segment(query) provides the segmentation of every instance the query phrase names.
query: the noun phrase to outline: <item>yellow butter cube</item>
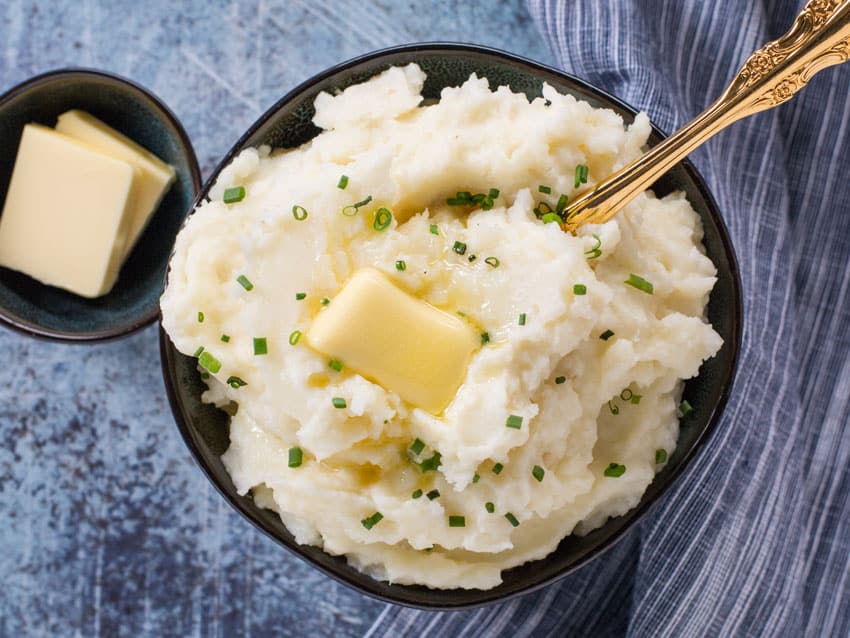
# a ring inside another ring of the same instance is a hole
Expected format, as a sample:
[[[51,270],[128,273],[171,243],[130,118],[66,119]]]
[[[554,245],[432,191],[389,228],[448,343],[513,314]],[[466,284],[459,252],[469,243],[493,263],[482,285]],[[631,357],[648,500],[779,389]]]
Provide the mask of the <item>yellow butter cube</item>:
[[[55,131],[76,139],[109,156],[129,163],[137,168],[137,180],[130,217],[124,257],[128,255],[175,178],[175,169],[136,143],[98,119],[83,111],[71,110],[59,116]]]
[[[398,287],[385,275],[376,269],[365,268],[356,272],[327,308],[319,313],[307,335],[309,346],[329,357],[342,360],[346,367],[398,394],[402,399],[432,414],[438,414],[450,403],[463,380],[472,354],[481,341],[475,331],[463,321],[411,295]]]

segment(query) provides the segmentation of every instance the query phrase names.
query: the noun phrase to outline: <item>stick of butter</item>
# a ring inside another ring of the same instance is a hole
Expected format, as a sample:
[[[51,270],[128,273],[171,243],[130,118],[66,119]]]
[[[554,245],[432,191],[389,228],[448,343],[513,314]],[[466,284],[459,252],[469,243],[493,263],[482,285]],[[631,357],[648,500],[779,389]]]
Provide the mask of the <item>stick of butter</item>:
[[[58,132],[78,140],[105,154],[133,165],[138,169],[133,207],[131,212],[124,258],[129,254],[165,194],[175,178],[175,169],[136,143],[88,113],[78,110],[71,110],[59,116],[55,129]]]
[[[463,380],[473,351],[479,345],[480,339],[473,329],[460,319],[414,297],[391,282],[387,276],[374,268],[364,268],[355,273],[328,307],[319,313],[307,335],[308,344],[316,350],[330,357],[342,360],[347,367],[398,394],[402,399],[432,414],[438,414],[450,403]]]
[[[97,297],[109,291],[115,281],[123,259],[126,235],[134,188],[135,168],[128,163],[104,155],[68,137],[40,125],[28,124],[24,128],[0,222],[0,265],[23,272],[45,283],[63,288],[86,297]]]

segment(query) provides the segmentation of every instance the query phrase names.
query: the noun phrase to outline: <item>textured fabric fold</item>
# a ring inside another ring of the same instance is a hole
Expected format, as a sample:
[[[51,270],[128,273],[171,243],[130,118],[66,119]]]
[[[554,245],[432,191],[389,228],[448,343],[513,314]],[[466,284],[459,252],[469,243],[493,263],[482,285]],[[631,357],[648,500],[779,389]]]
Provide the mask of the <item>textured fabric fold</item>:
[[[451,636],[850,636],[850,267],[850,64],[825,70],[789,104],[742,121],[717,136],[691,157],[716,197],[738,253],[744,289],[744,336],[738,375],[727,410],[710,443],[684,477],[618,547],[553,586],[511,602],[469,612],[433,613],[389,607],[371,630],[372,635],[402,635],[407,632]],[[619,0],[614,2],[529,0],[530,11],[563,68],[645,110],[656,124],[668,132],[688,121],[718,96],[750,52],[787,31],[802,4],[791,0],[704,2],[697,0]]]

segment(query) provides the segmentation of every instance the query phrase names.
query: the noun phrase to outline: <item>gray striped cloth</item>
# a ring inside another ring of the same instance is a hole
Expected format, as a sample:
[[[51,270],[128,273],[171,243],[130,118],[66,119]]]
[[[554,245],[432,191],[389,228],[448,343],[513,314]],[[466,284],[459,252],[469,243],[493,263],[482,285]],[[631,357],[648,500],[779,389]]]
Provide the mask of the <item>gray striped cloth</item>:
[[[387,606],[367,634],[443,636],[850,636],[850,285],[850,64],[822,71],[791,103],[740,122],[711,141],[692,158],[712,188],[736,246],[743,278],[745,310],[742,356],[732,398],[710,444],[678,484],[614,549],[559,583],[508,603],[465,612],[435,613]],[[670,132],[689,120],[717,96],[750,52],[786,31],[802,5],[800,0],[726,0],[722,3],[699,0],[529,0],[532,13],[563,68],[647,111],[657,125]]]

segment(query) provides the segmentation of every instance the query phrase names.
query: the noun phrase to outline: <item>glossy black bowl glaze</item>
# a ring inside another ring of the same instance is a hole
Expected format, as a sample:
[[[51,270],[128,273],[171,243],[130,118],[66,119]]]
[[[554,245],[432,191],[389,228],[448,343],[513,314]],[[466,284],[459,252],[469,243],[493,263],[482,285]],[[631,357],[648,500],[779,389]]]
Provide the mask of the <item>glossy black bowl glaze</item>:
[[[725,342],[718,355],[704,364],[698,377],[686,383],[685,396],[696,410],[682,421],[678,446],[642,498],[639,506],[583,537],[566,537],[555,552],[545,558],[505,571],[502,585],[490,590],[434,590],[423,587],[390,584],[367,577],[346,564],[345,558],[330,556],[316,547],[297,545],[276,514],[256,506],[251,498],[238,495],[219,457],[228,447],[228,416],[199,400],[204,387],[198,375],[195,359],[178,353],[161,329],[160,340],[164,379],[177,424],[193,455],[221,494],[243,515],[272,538],[334,578],[370,596],[405,605],[433,609],[460,609],[498,601],[534,590],[567,575],[612,545],[681,474],[718,422],[733,381],[739,349],[741,324],[740,280],[734,251],[715,203],[700,176],[688,162],[678,165],[654,187],[658,195],[683,189],[704,223],[706,249],[720,272],[708,308],[708,317]],[[332,68],[296,88],[264,114],[234,146],[202,189],[199,200],[204,198],[222,168],[242,149],[266,143],[278,148],[297,146],[320,132],[311,122],[313,100],[320,91],[332,91],[363,81],[393,65],[417,62],[428,75],[424,90],[425,98],[438,98],[442,87],[460,85],[473,71],[489,79],[491,88],[504,84],[531,97],[539,96],[544,81],[597,107],[611,108],[630,122],[636,111],[617,99],[563,72],[499,51],[474,46],[440,43],[403,46],[373,53]],[[650,143],[656,143],[664,136],[656,130]]]
[[[29,122],[54,127],[59,114],[75,108],[87,111],[149,150],[175,168],[176,179],[122,268],[115,286],[107,295],[93,300],[41,283],[21,273],[0,267],[0,322],[27,335],[72,342],[100,341],[125,335],[153,322],[159,315],[159,301],[168,260],[177,232],[201,185],[200,171],[193,148],[182,126],[170,110],[153,94],[133,82],[105,72],[85,69],[62,69],[37,76],[13,88],[0,97],[0,212],[6,196],[23,128]]]

